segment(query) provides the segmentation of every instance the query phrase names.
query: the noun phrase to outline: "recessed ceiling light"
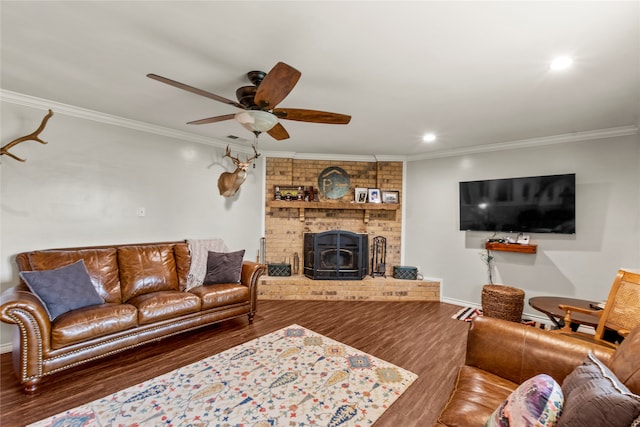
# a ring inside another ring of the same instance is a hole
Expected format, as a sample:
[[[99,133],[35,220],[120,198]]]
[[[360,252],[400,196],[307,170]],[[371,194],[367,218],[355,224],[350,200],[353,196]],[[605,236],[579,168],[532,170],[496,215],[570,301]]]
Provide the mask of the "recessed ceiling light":
[[[423,141],[426,142],[434,142],[436,139],[436,135],[433,133],[428,133],[423,136]]]
[[[550,65],[550,69],[554,71],[558,71],[563,70],[568,68],[572,65],[573,61],[571,57],[565,56],[555,58]]]

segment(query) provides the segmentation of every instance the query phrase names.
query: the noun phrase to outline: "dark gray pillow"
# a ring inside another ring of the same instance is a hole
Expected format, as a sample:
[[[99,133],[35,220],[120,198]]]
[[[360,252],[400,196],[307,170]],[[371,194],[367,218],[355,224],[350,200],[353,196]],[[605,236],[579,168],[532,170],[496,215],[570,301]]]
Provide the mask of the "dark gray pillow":
[[[629,427],[640,415],[640,396],[631,393],[607,367],[592,354],[589,354],[582,365],[575,368],[564,380],[562,384],[562,390],[565,397],[565,402],[562,414],[556,427],[577,427],[588,426]]]
[[[207,269],[203,284],[205,285],[223,283],[240,283],[243,259],[245,250],[240,250],[240,251],[224,253],[209,251],[207,261]]]
[[[41,300],[47,311],[49,317],[52,321],[62,314],[80,308],[104,303],[104,299],[97,292],[92,283],[83,260],[80,260],[72,264],[52,270],[29,271],[19,272],[20,276],[35,295]]]

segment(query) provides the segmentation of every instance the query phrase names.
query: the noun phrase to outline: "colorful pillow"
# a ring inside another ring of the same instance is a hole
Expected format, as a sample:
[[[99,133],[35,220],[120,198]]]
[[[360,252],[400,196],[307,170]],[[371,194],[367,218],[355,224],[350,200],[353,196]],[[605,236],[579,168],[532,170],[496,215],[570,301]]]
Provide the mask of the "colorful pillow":
[[[207,261],[207,271],[203,283],[205,285],[221,283],[240,283],[243,259],[245,250],[240,250],[240,251],[224,253],[209,251]]]
[[[560,386],[551,376],[544,374],[540,374],[522,383],[494,412],[486,423],[484,427],[500,427],[541,426],[555,426],[562,411],[563,405],[563,394]]]
[[[608,368],[592,354],[590,353],[582,364],[574,369],[563,381],[562,387],[565,397],[565,407],[558,427],[591,426],[605,425],[609,427],[623,426],[628,427],[640,416],[640,396],[631,393]]]
[[[29,271],[19,272],[20,276],[31,290],[43,303],[51,321],[55,320],[60,315],[76,309],[104,303],[104,299],[98,294],[92,283],[83,260],[80,260],[72,264],[52,270]]]

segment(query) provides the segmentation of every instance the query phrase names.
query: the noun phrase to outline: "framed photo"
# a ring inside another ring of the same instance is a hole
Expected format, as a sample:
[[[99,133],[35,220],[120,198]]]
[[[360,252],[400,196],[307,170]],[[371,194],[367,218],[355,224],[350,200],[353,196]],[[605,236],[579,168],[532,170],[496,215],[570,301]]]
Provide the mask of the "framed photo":
[[[381,203],[381,196],[380,189],[376,188],[369,188],[368,191],[368,201],[371,203]]]
[[[368,188],[355,188],[355,202],[358,203],[365,203],[367,202]]]
[[[396,204],[399,203],[399,191],[382,191],[382,202],[385,203],[392,203]]]

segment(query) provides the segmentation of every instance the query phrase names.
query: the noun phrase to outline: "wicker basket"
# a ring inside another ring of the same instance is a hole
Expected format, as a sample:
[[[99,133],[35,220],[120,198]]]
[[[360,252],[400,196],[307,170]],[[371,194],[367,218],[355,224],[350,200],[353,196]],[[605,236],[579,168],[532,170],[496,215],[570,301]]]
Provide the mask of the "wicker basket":
[[[502,285],[484,285],[482,292],[482,302],[483,316],[491,317],[520,323],[521,322],[524,305],[524,291],[514,287]]]

